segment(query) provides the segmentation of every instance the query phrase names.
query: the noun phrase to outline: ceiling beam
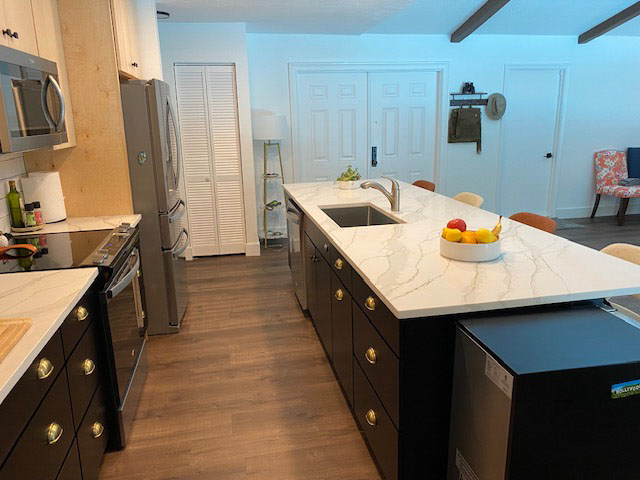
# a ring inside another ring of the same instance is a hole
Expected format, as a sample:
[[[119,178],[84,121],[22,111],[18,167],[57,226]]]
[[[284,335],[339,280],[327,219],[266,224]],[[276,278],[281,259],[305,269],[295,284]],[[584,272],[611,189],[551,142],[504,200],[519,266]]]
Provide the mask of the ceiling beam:
[[[483,5],[456,30],[451,34],[450,41],[453,43],[459,43],[483,24],[510,1],[508,0],[489,0]]]
[[[578,39],[578,44],[584,44],[623,24],[637,16],[640,15],[640,2],[637,2],[629,7],[580,35]]]

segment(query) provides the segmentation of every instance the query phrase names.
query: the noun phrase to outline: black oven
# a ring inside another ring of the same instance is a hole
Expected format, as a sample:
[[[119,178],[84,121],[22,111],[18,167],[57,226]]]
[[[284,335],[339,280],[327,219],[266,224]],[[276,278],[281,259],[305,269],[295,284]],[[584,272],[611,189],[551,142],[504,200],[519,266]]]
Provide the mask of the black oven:
[[[106,320],[104,325],[107,342],[112,346],[109,359],[113,399],[116,409],[116,421],[119,427],[109,441],[111,449],[119,449],[125,446],[147,371],[148,360],[145,348],[147,320],[145,313],[146,307],[142,287],[142,275],[140,263],[139,242],[136,237],[136,242],[114,269],[110,279],[99,293],[103,316]]]

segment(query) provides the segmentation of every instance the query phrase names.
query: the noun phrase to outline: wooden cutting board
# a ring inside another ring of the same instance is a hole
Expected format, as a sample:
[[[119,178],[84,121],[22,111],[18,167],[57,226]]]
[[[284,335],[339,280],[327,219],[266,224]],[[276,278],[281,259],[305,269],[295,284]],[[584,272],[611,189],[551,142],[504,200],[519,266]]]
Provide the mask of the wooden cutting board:
[[[8,318],[6,319],[0,319],[0,363],[4,359],[16,344],[24,335],[30,327],[32,322],[30,318]]]

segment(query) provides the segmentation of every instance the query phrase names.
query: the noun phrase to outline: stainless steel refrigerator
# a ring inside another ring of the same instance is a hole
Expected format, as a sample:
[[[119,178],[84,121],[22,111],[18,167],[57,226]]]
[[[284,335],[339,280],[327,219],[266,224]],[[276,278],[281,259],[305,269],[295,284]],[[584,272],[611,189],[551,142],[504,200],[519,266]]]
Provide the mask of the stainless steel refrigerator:
[[[140,247],[144,278],[143,290],[147,303],[148,333],[152,335],[178,332],[187,304],[185,269],[185,260],[181,256],[188,246],[189,240],[185,214],[186,206],[180,192],[181,156],[179,128],[168,84],[154,79],[149,81],[131,81],[121,85],[121,92],[134,211],[141,214],[140,233]]]

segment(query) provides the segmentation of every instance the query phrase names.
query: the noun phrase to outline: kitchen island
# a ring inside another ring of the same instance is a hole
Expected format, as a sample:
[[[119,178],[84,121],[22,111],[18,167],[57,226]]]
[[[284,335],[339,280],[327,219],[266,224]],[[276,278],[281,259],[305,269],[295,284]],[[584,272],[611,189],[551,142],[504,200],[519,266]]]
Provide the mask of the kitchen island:
[[[308,307],[319,337],[373,455],[386,478],[445,478],[447,456],[455,327],[457,319],[478,316],[497,316],[517,309],[534,314],[541,311],[571,308],[575,303],[640,292],[640,267],[516,222],[503,218],[502,255],[494,261],[483,263],[466,263],[447,259],[438,254],[441,230],[452,218],[463,218],[471,229],[493,228],[499,216],[431,192],[401,182],[400,211],[391,213],[389,201],[376,190],[340,190],[331,182],[284,185],[287,200],[302,212],[300,247]],[[398,224],[341,227],[324,211],[329,207],[363,206],[370,205]],[[390,181],[380,180],[381,184],[390,190]]]

